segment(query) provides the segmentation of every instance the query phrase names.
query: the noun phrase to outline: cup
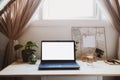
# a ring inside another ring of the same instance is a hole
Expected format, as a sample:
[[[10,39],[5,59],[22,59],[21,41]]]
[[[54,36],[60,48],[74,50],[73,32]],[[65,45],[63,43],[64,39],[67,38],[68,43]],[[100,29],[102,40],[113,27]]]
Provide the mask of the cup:
[[[86,62],[87,58],[86,55],[82,55],[81,58],[82,61],[85,62]]]
[[[93,64],[93,55],[87,55],[87,64],[88,66],[92,66]]]

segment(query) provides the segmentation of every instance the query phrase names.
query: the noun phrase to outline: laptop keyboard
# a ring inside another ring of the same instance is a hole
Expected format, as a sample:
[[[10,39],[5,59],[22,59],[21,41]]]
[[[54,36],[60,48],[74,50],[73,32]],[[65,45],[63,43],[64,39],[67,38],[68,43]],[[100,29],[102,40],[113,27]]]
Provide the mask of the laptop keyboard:
[[[71,67],[76,66],[76,62],[48,62],[46,63],[41,63],[43,64],[39,66],[41,67],[48,68],[63,68],[61,67],[66,68],[73,68]]]

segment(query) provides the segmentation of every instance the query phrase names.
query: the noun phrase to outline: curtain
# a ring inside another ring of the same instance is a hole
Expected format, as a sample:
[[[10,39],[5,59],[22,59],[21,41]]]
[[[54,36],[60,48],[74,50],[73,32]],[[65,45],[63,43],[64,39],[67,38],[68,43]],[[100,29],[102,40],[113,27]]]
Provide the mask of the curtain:
[[[102,10],[107,13],[105,14],[108,15],[109,19],[109,20],[119,33],[120,33],[120,9],[119,0],[98,0],[98,2],[101,6],[99,7],[102,7]]]
[[[111,23],[114,28],[118,31],[119,35],[120,38],[120,1],[118,0],[97,0],[98,4],[100,4],[100,9],[101,7],[102,11],[104,11],[108,17],[109,22]],[[119,54],[120,51],[119,52],[120,46],[119,44],[118,50],[118,54],[119,56],[118,57],[120,60],[120,52]],[[120,40],[118,40],[119,42],[117,43],[120,43]],[[119,38],[118,37],[118,39],[119,39]]]
[[[4,55],[3,68],[12,63],[15,59],[16,54],[14,52],[14,41],[18,39],[22,35],[24,30],[27,28],[26,26],[32,16],[35,11],[35,10],[38,6],[41,0],[16,0],[8,7],[7,7],[3,14],[0,17],[0,32],[6,36],[9,40],[5,51],[6,51]]]

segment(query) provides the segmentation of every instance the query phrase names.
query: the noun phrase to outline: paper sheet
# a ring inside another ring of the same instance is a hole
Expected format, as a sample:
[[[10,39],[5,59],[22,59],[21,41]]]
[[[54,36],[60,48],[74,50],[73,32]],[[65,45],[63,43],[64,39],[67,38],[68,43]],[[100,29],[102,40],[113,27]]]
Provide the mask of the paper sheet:
[[[83,47],[93,47],[94,49],[95,45],[95,36],[83,36]]]

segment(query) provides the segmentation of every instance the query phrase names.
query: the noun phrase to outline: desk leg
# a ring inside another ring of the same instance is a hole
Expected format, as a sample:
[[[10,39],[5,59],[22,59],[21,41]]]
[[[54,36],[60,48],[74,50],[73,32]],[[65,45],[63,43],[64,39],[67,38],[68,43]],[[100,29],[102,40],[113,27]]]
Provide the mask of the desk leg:
[[[97,76],[97,80],[103,80],[103,76]]]

